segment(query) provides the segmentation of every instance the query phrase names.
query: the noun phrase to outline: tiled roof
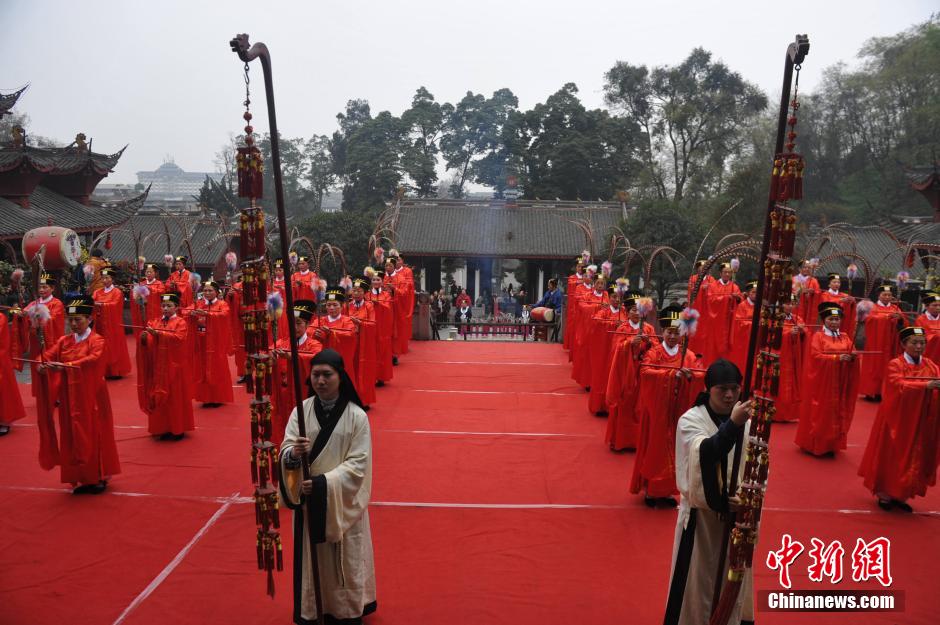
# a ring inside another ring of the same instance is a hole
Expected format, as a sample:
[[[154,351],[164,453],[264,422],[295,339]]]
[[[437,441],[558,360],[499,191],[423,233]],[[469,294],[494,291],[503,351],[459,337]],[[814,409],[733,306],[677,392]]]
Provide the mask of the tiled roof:
[[[52,225],[70,228],[79,232],[99,230],[122,223],[135,213],[146,197],[146,193],[125,202],[110,203],[106,205],[94,204],[87,206],[38,185],[29,197],[30,208],[25,208],[4,198],[0,198],[0,238],[17,238],[27,231],[41,226]]]
[[[136,259],[133,232],[144,234],[140,254],[150,262],[161,264],[165,254],[193,256],[192,262],[198,266],[215,265],[226,251],[229,239],[221,235],[221,222],[217,219],[213,220],[200,217],[160,215],[134,215],[112,234],[112,248],[106,251],[106,256],[113,261],[132,261]],[[184,243],[187,233],[190,239],[189,247]],[[229,231],[238,232],[234,226],[229,226]],[[169,250],[168,250],[166,232],[169,232]]]
[[[25,161],[38,171],[52,175],[66,175],[78,172],[89,166],[99,175],[106,175],[113,170],[127,146],[123,147],[118,153],[108,155],[85,151],[79,151],[74,148],[39,148],[30,146],[16,147],[8,144],[0,147],[0,172],[12,170],[19,166]]]
[[[602,245],[609,237],[611,228],[617,226],[624,217],[623,207],[618,202],[519,201],[517,207],[510,208],[498,201],[433,200],[406,200],[401,203],[395,228],[398,248],[404,255],[424,255],[470,257],[484,256],[514,258],[567,258],[577,256],[586,246],[585,236],[580,228],[571,222],[589,220],[592,225],[597,245]]]
[[[0,94],[0,117],[9,112],[16,103],[21,94],[28,88],[28,85],[10,94]]]
[[[936,164],[935,166],[911,167],[905,169],[905,175],[914,189],[921,191],[926,189],[933,184],[940,183],[940,170]]]

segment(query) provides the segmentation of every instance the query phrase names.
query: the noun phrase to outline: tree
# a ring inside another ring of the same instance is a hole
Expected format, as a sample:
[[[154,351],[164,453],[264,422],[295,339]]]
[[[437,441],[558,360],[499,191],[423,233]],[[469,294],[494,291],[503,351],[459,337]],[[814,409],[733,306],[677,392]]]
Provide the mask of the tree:
[[[218,184],[207,175],[198,195],[194,197],[199,205],[210,209],[223,216],[229,217],[233,216],[243,203],[236,195],[232,183],[224,176]]]
[[[437,155],[440,151],[439,141],[444,125],[444,118],[453,112],[453,106],[449,104],[442,105],[436,102],[433,95],[423,86],[416,91],[411,108],[402,114],[402,120],[406,127],[410,144],[402,157],[403,168],[413,182],[418,197],[430,197],[435,195],[437,190],[435,184],[437,180]]]
[[[381,209],[386,201],[393,197],[403,178],[401,159],[407,144],[407,127],[400,119],[383,110],[375,118],[365,121],[343,139],[345,143],[345,168],[343,173],[346,181],[343,193],[343,209],[365,211]]]
[[[665,200],[670,190],[675,201],[682,200],[688,182],[709,172],[721,172],[734,146],[741,128],[767,106],[767,99],[759,88],[747,82],[721,62],[712,62],[711,53],[696,47],[682,63],[675,67],[661,66],[651,69],[619,61],[605,75],[605,99],[608,105],[621,112],[640,126],[646,135],[645,158],[647,173],[655,196]],[[709,184],[699,184],[704,190]]]
[[[308,168],[308,177],[310,202],[308,207],[313,211],[321,211],[324,194],[335,184],[336,178],[330,147],[330,139],[324,135],[315,135],[305,144],[305,158]]]

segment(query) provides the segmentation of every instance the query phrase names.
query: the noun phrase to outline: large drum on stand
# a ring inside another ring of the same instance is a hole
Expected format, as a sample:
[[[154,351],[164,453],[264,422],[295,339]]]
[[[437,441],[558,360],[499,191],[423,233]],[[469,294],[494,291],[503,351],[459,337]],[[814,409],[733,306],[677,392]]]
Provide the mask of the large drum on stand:
[[[79,264],[81,256],[81,247],[78,234],[71,229],[55,226],[47,226],[34,229],[26,232],[22,240],[22,253],[27,263],[32,263],[38,252],[43,251],[43,260],[42,265],[45,270],[55,270],[73,268]]]
[[[531,310],[530,316],[533,322],[539,322],[550,323],[554,322],[555,316],[555,311],[553,308],[545,307],[536,307]]]

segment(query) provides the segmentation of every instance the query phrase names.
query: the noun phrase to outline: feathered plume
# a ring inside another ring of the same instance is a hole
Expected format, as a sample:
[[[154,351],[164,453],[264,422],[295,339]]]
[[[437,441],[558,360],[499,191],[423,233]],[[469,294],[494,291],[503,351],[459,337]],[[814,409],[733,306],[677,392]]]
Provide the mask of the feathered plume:
[[[37,305],[29,307],[26,312],[32,328],[37,329],[45,325],[51,317],[50,311],[46,305],[42,304],[37,304]]]
[[[906,271],[902,271],[897,274],[896,278],[896,282],[898,286],[899,291],[905,289],[910,278],[910,274]]]
[[[150,289],[146,285],[142,284],[138,284],[133,287],[132,293],[134,298],[137,302],[141,304],[145,303],[147,298],[150,294]]]
[[[299,257],[295,250],[294,252],[293,250],[289,252],[289,263],[292,267],[296,267]]]
[[[237,256],[235,252],[230,251],[225,254],[225,262],[227,270],[230,273],[234,272],[238,266],[238,261]]]
[[[363,275],[371,280],[376,274],[375,270],[370,266],[366,266],[363,271]]]
[[[740,262],[739,258],[735,257],[730,259],[730,264],[732,272],[736,272],[735,273],[739,270],[740,266]]]
[[[587,250],[583,250],[581,254],[582,262],[582,264],[586,265],[590,262],[591,256],[590,252]]]
[[[86,281],[91,281],[94,276],[94,267],[89,263],[85,263],[83,266],[83,273]]]
[[[267,297],[267,302],[266,307],[269,318],[276,319],[282,315],[283,311],[283,300],[279,290],[273,290]]]
[[[874,306],[874,302],[867,300],[860,300],[856,308],[856,318],[858,323],[863,323],[872,310]]]
[[[385,252],[382,247],[376,247],[373,253],[373,256],[377,264],[384,264],[384,260]]]
[[[321,301],[325,297],[325,293],[327,286],[327,281],[324,279],[319,279],[317,283],[316,300]]]
[[[615,283],[617,293],[623,296],[629,291],[630,284],[629,279],[625,278],[618,278]]]
[[[654,308],[654,303],[652,297],[641,297],[636,300],[636,305],[637,311],[641,319],[646,317]]]
[[[347,276],[343,277],[339,282],[339,286],[348,291],[352,289],[353,283],[351,277],[347,275]]]
[[[137,269],[138,273],[142,273],[144,270],[146,263],[146,258],[143,256],[138,256],[137,259]]]
[[[399,255],[399,253],[397,249],[393,248],[389,250],[389,255],[391,256],[398,257]]]
[[[586,273],[594,277],[597,273],[597,266],[592,264],[593,265],[588,265],[585,269]]]
[[[13,270],[10,277],[11,282],[14,286],[18,286],[22,280],[24,276],[24,269],[18,268]]]
[[[848,279],[853,280],[858,277],[858,268],[856,264],[852,263],[847,266],[846,275]]]
[[[695,335],[700,314],[697,310],[690,308],[685,308],[680,315],[680,323],[679,330],[680,336],[686,336],[691,337]]]
[[[202,279],[200,273],[193,272],[190,276],[190,285],[194,293],[200,291],[201,287]]]
[[[602,275],[606,278],[610,278],[613,266],[611,262],[608,260],[602,263],[601,268]]]
[[[818,258],[819,257],[809,258],[808,263],[809,266],[813,272],[818,268],[820,263],[820,259]]]
[[[170,254],[165,254],[163,258],[165,266],[168,268],[172,268],[174,263],[174,257]]]

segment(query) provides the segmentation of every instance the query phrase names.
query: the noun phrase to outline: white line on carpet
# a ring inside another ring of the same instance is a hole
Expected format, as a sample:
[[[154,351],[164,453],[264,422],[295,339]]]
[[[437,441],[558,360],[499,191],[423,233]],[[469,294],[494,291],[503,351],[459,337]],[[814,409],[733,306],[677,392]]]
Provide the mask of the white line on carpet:
[[[388,429],[372,430],[376,432],[407,433],[412,434],[445,435],[487,436],[509,436],[532,437],[562,437],[595,438],[594,434],[549,433],[531,432],[482,432],[460,431],[420,430]]]
[[[543,392],[521,391],[489,391],[467,390],[451,390],[429,389],[407,389],[411,392],[436,393],[463,394],[505,395],[536,395],[559,396],[570,396],[575,397],[582,396],[586,396],[585,392],[579,389],[572,392]]]
[[[408,360],[407,363],[422,364],[455,364],[488,365],[534,366],[570,367],[571,363],[548,363],[538,362],[516,361],[426,361],[418,361]]]
[[[119,625],[142,603],[147,599],[182,561],[197,543],[218,520],[234,502],[238,493],[233,493],[227,500],[212,516],[183,548],[176,555],[173,559],[127,607],[115,621],[112,625]]]

